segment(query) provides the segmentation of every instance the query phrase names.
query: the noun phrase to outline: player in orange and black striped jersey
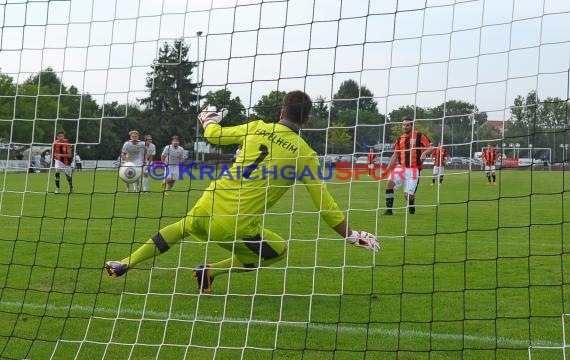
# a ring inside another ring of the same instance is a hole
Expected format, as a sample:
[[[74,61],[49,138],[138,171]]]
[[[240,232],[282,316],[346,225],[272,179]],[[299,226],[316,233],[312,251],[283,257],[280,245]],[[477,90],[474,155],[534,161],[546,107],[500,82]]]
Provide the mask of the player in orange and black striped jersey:
[[[492,145],[488,144],[486,149],[483,152],[482,156],[484,160],[485,170],[488,181],[488,185],[496,185],[496,173],[495,164],[498,159],[500,155],[495,149]]]
[[[444,176],[446,161],[449,157],[449,152],[442,146],[440,141],[437,148],[436,147],[432,155],[434,159],[433,175],[431,187],[435,184],[436,179],[439,175],[439,183],[442,184]]]
[[[410,214],[415,214],[415,194],[419,181],[423,160],[433,152],[433,148],[429,139],[425,134],[413,130],[413,120],[407,116],[403,122],[404,134],[399,137],[394,146],[394,152],[388,164],[387,169],[392,172],[386,187],[386,205],[387,209],[383,215],[392,215],[392,210],[394,199],[394,189],[404,185],[404,196],[409,205],[408,209]],[[397,162],[403,168],[398,175],[392,171]]]
[[[74,157],[72,149],[72,146],[65,137],[65,134],[62,130],[56,133],[56,138],[53,145],[53,155],[55,162],[55,193],[60,194],[60,172],[64,172],[70,188],[70,193],[74,193],[73,181],[72,183],[73,161]]]

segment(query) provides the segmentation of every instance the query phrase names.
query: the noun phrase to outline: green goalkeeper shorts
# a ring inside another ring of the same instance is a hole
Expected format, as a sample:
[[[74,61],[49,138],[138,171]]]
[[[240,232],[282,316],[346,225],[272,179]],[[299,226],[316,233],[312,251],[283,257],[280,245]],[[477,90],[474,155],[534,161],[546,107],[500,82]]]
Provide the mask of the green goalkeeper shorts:
[[[196,240],[204,242],[212,242],[231,252],[244,264],[255,263],[275,258],[283,254],[287,248],[287,243],[281,236],[270,230],[262,227],[260,222],[250,220],[242,215],[239,219],[235,216],[212,216],[206,210],[199,206],[195,206],[187,215],[184,219],[178,222],[179,226],[183,227],[183,231],[184,237],[189,236]]]

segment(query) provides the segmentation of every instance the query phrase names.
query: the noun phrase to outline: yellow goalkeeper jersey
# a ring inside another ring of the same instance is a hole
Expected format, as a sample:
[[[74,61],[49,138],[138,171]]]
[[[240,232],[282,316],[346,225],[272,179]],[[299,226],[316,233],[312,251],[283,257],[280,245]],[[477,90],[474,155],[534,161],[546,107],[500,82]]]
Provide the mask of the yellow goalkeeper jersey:
[[[344,221],[344,215],[327,189],[326,184],[319,175],[319,163],[316,152],[300,137],[294,125],[284,119],[277,123],[269,123],[259,120],[237,126],[223,127],[218,124],[210,124],[205,131],[205,136],[209,142],[215,145],[241,144],[242,148],[234,164],[230,167],[221,169],[197,204],[205,210],[211,209],[209,213],[219,220],[223,217],[228,217],[235,223],[237,214],[239,221],[235,224],[240,228],[261,222],[263,216],[288,190],[295,183],[302,182],[306,187],[317,209],[321,210],[321,215],[329,226],[333,227]]]

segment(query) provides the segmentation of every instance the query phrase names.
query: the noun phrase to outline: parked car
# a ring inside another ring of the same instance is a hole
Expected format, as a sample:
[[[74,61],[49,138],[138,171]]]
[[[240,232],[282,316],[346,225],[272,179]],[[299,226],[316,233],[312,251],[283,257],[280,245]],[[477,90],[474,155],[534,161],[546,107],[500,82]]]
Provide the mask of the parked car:
[[[356,160],[354,164],[355,165],[362,165],[367,166],[368,164],[368,157],[366,156],[359,156]]]
[[[391,157],[376,157],[375,162],[376,166],[377,165],[387,166],[389,162],[390,158]]]
[[[453,157],[451,158],[450,159],[449,164],[452,165],[459,165],[463,164],[463,162],[461,158],[457,157]]]

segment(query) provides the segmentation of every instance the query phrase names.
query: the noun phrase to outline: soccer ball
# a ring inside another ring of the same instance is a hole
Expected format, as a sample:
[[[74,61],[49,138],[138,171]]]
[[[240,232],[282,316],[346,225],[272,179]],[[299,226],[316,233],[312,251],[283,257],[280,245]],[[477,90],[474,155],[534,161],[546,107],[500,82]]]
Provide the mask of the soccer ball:
[[[139,179],[142,174],[142,166],[137,165],[131,162],[126,162],[120,166],[119,171],[119,176],[121,180],[128,184],[134,183]]]

